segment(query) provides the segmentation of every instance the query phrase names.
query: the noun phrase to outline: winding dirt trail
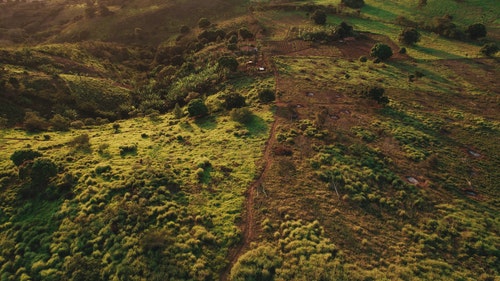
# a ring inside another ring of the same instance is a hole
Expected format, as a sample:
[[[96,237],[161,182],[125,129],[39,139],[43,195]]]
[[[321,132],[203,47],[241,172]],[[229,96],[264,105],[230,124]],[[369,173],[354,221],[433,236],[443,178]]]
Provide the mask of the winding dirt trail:
[[[229,250],[228,257],[229,262],[221,275],[220,280],[225,281],[229,280],[230,273],[231,269],[241,255],[248,251],[251,242],[255,240],[256,231],[255,230],[255,214],[256,212],[254,206],[255,198],[258,188],[262,183],[272,163],[272,158],[271,154],[273,145],[276,139],[276,131],[277,121],[276,115],[270,129],[269,137],[268,137],[261,162],[262,167],[258,178],[254,180],[245,193],[245,204],[243,214],[243,219],[239,226],[242,234],[242,240],[238,246]],[[277,91],[278,77],[278,73],[274,64],[268,61],[267,65],[272,66],[276,84],[275,88]],[[276,98],[275,103],[276,106],[282,106],[278,99],[277,93],[275,93]]]

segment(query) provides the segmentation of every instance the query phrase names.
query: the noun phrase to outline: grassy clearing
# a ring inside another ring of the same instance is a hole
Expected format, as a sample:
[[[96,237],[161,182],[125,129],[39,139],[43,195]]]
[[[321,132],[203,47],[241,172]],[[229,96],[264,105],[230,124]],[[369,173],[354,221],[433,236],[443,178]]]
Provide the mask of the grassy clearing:
[[[48,208],[41,206],[43,199],[33,199],[14,213],[20,214],[10,218],[2,216],[2,223],[21,225],[28,221],[33,221],[32,236],[42,239],[42,247],[35,251],[25,248],[31,254],[20,258],[16,261],[29,268],[36,262],[37,271],[29,270],[28,274],[32,276],[62,276],[69,272],[61,271],[60,260],[56,257],[68,253],[66,247],[70,246],[73,252],[87,251],[84,245],[91,245],[97,241],[111,241],[115,235],[123,240],[112,244],[94,244],[91,251],[93,258],[106,260],[100,269],[106,277],[121,276],[120,269],[123,265],[119,257],[129,256],[137,258],[139,263],[146,262],[148,255],[137,257],[137,251],[153,251],[162,244],[154,239],[156,231],[168,233],[180,243],[185,243],[190,232],[203,241],[213,241],[217,246],[199,257],[206,261],[206,274],[214,278],[223,266],[227,249],[239,240],[236,225],[242,211],[243,193],[256,176],[257,167],[272,120],[272,114],[265,107],[254,111],[254,118],[245,126],[236,123],[225,116],[217,116],[196,120],[184,118],[179,121],[168,115],[125,120],[118,123],[92,127],[65,133],[26,134],[20,131],[3,130],[0,156],[3,160],[1,166],[7,171],[16,172],[8,158],[14,151],[28,146],[41,152],[59,165],[61,170],[68,171],[65,176],[78,178],[73,188],[74,198],[52,202]],[[89,147],[84,149],[68,144],[83,135],[88,135]],[[178,268],[188,270],[192,261],[177,256]],[[79,222],[93,220],[85,230],[78,227]],[[13,208],[2,200],[2,213]],[[135,275],[138,271],[137,263],[127,266]],[[134,147],[130,152],[121,153],[126,147]],[[77,241],[71,242],[72,234],[79,237]],[[197,227],[193,226],[189,219],[196,220]],[[30,210],[39,209],[35,217]],[[52,230],[42,229],[42,225],[47,225]],[[181,250],[171,248],[170,254]],[[168,263],[169,257],[165,256],[162,261]],[[58,240],[50,242],[51,238],[56,236]],[[190,244],[181,247],[199,247]],[[123,215],[116,213],[121,207]],[[37,232],[43,232],[45,236],[41,237]],[[1,243],[9,243],[6,237]],[[9,194],[4,192],[3,199]],[[148,270],[146,274],[155,274]]]

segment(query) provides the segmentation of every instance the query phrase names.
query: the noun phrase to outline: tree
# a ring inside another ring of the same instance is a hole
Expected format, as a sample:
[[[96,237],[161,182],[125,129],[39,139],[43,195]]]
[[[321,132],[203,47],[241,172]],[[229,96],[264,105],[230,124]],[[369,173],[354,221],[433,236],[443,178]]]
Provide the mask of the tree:
[[[254,37],[254,34],[247,29],[249,28],[243,27],[241,28],[240,28],[238,32],[240,37],[246,40],[246,39],[250,39]]]
[[[38,157],[40,157],[43,155],[39,152],[31,149],[22,149],[20,150],[16,150],[10,157],[10,158],[16,166],[19,166],[25,162],[31,160],[33,160]]]
[[[420,34],[416,29],[411,27],[406,27],[408,28],[403,29],[399,35],[399,38],[398,38],[400,42],[406,45],[412,45],[420,41]]]
[[[202,117],[207,115],[208,113],[208,109],[205,104],[203,100],[200,98],[195,98],[188,103],[187,108],[190,117]]]
[[[370,55],[373,57],[375,57],[381,60],[385,60],[389,58],[393,55],[392,49],[387,45],[382,43],[377,43],[372,47]]]
[[[245,97],[238,93],[230,93],[225,96],[224,99],[223,105],[226,110],[230,110],[234,108],[240,108],[245,106],[246,104],[246,102]]]
[[[57,167],[55,163],[51,159],[47,158],[36,158],[33,163],[31,170],[31,174],[32,186],[36,188],[34,189],[38,189],[46,187],[51,178],[57,175]]]
[[[229,56],[222,56],[224,57],[219,58],[218,62],[219,66],[227,69],[233,72],[237,70],[238,66],[238,62],[235,57]]]
[[[275,94],[273,90],[271,89],[264,89],[258,93],[258,97],[261,102],[266,103],[271,102],[275,100]]]
[[[30,112],[26,112],[24,119],[24,127],[30,132],[34,132],[46,130],[48,126],[48,124],[45,118],[39,116],[37,112],[33,112],[29,111]]]
[[[362,8],[365,4],[364,0],[341,0],[341,4],[354,9],[358,9]]]
[[[313,23],[320,25],[324,25],[326,22],[327,16],[325,12],[323,10],[319,9],[317,10],[313,11],[315,12],[311,15],[311,19],[315,22]]]
[[[211,22],[206,18],[200,18],[198,22],[198,26],[201,28],[206,28],[210,26],[211,24]]]
[[[474,23],[476,24],[469,25],[467,30],[466,32],[470,38],[474,40],[480,38],[485,37],[487,33],[486,28],[484,25],[485,24],[478,23]]]
[[[493,43],[487,43],[481,48],[480,52],[485,55],[487,56],[491,56],[498,52],[500,50],[497,44]]]
[[[54,130],[59,131],[68,131],[70,126],[70,120],[67,118],[59,114],[55,114],[50,120],[50,122]]]

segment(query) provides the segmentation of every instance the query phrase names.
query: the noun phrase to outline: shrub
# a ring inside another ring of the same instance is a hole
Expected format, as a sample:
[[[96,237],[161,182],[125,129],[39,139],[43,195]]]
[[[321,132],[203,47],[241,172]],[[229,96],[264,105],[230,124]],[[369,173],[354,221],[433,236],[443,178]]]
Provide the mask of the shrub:
[[[372,47],[370,55],[373,57],[375,57],[381,60],[385,60],[389,58],[393,55],[392,49],[388,45],[381,43],[377,43]]]
[[[234,108],[240,108],[245,106],[246,104],[246,102],[245,97],[238,93],[231,93],[224,96],[224,100],[223,105],[226,110],[230,110]]]
[[[341,4],[345,5],[346,6],[354,9],[358,9],[362,8],[365,4],[364,0],[341,0]]]
[[[322,10],[318,9],[319,10],[315,10],[313,14],[312,13],[311,18],[314,22],[316,24],[320,25],[324,25],[326,22],[327,17],[326,13]]]
[[[96,174],[100,175],[101,174],[111,171],[111,166],[109,165],[100,165],[95,168],[95,170]]]
[[[500,50],[497,44],[493,43],[486,43],[480,50],[481,53],[487,56],[491,56],[498,52]]]
[[[68,131],[70,126],[70,120],[66,118],[59,114],[55,114],[50,120],[50,122],[54,130],[59,131]]]
[[[385,96],[384,95],[385,89],[380,87],[374,87],[367,89],[363,90],[362,94],[376,101],[381,104],[387,104],[389,101],[387,97]]]
[[[55,163],[51,159],[47,158],[36,158],[33,162],[31,173],[32,186],[36,188],[41,188],[46,186],[51,178],[57,175],[57,167]]]
[[[250,39],[254,37],[254,34],[247,29],[249,28],[243,27],[241,28],[240,28],[238,32],[240,37],[244,39]]]
[[[35,132],[42,131],[47,129],[48,125],[47,121],[42,117],[39,116],[38,113],[34,112],[26,112],[24,120],[24,126],[27,130],[31,132]]]
[[[197,98],[190,101],[187,106],[187,111],[188,109],[189,116],[194,117],[202,117],[207,115],[208,113],[208,109],[205,104],[203,100],[199,98]]]
[[[245,124],[250,122],[252,119],[252,112],[247,108],[235,108],[231,111],[230,115],[232,119],[233,120],[237,122]]]
[[[210,26],[211,24],[211,22],[206,18],[200,18],[198,22],[198,26],[201,28],[206,28]]]
[[[119,152],[121,156],[124,156],[128,154],[136,154],[137,152],[137,144],[131,144],[129,145],[119,146]]]
[[[79,129],[83,128],[85,126],[84,122],[83,122],[79,120],[75,121],[74,121],[70,123],[70,125],[72,128]]]
[[[19,166],[25,162],[30,160],[34,160],[34,159],[42,156],[43,155],[39,152],[31,149],[24,149],[20,150],[16,150],[10,157],[10,158],[16,166]]]
[[[276,269],[281,266],[282,261],[274,247],[265,245],[249,251],[242,255],[235,264],[231,270],[230,279],[235,281],[252,280],[270,281],[274,280]]]
[[[89,138],[88,134],[82,134],[75,137],[70,141],[67,144],[72,147],[73,147],[78,150],[90,150],[90,145]]]
[[[416,43],[420,40],[420,34],[416,29],[411,27],[407,27],[401,31],[398,38],[401,43],[407,45],[412,45]]]
[[[266,103],[271,102],[275,100],[275,92],[271,89],[264,89],[258,93],[258,97],[261,102]]]
[[[219,66],[227,69],[233,72],[237,70],[238,66],[238,62],[235,57],[228,56],[224,56],[220,58],[219,57],[218,64]]]
[[[476,24],[469,25],[467,30],[466,32],[471,39],[476,40],[474,39],[485,37],[487,33],[486,28],[484,25],[485,24],[478,23],[474,23]]]

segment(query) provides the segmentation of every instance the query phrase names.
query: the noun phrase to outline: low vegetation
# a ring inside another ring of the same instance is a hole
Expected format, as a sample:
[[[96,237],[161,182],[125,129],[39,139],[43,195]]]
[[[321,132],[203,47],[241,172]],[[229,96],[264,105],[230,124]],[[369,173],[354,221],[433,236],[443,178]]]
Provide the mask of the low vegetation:
[[[397,5],[384,1],[220,1],[164,2],[119,0],[94,3],[10,1],[0,3],[0,245],[0,280],[465,280],[495,280],[499,275],[498,158],[500,131],[498,92],[498,4],[494,1],[402,1]]]

